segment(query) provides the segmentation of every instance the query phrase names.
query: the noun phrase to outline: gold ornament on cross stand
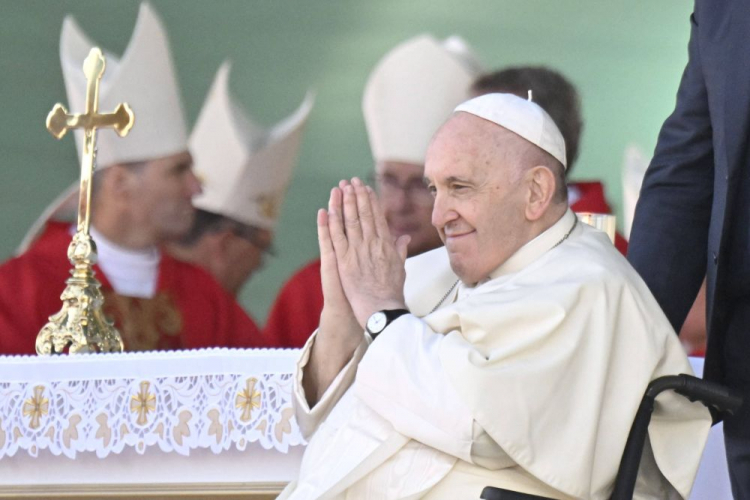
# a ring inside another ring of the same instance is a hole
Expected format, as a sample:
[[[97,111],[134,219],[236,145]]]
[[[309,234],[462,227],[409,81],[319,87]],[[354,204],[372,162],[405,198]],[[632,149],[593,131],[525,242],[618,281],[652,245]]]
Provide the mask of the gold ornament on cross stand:
[[[97,259],[96,246],[89,233],[91,210],[91,186],[95,164],[96,129],[101,128],[112,128],[123,138],[133,126],[134,117],[130,107],[124,103],[118,105],[114,113],[98,114],[99,83],[105,69],[105,60],[100,48],[92,48],[83,65],[83,70],[87,80],[85,113],[74,115],[68,113],[64,106],[57,103],[47,117],[46,125],[51,134],[58,139],[62,138],[68,130],[79,128],[84,129],[84,145],[82,158],[77,230],[68,248],[67,255],[73,267],[61,297],[63,305],[59,312],[49,317],[49,321],[40,331],[36,340],[36,353],[41,354],[60,354],[66,351],[70,353],[99,352],[120,352],[124,349],[121,336],[104,314],[102,308],[104,300],[99,283],[94,276],[93,266]]]

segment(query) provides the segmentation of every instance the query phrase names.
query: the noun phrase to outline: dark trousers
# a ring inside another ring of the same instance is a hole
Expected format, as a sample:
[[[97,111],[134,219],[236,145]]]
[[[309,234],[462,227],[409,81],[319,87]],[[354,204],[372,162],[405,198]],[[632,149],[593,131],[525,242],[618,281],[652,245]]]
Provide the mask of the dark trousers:
[[[750,500],[750,297],[746,296],[729,302],[728,319],[723,356],[724,374],[724,383],[739,393],[744,399],[743,405],[735,415],[726,415],[724,424],[725,442],[732,490],[735,500]]]
[[[725,433],[725,442],[729,472],[734,500],[750,500],[750,439],[732,436]]]

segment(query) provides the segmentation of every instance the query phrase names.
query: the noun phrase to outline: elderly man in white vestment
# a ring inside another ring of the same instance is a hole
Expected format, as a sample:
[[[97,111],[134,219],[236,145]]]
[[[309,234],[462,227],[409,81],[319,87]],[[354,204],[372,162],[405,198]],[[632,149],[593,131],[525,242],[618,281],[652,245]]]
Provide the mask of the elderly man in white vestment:
[[[647,383],[662,375],[691,372],[676,335],[643,282],[602,233],[577,222],[566,201],[564,140],[548,115],[534,103],[508,94],[488,94],[462,104],[434,137],[427,155],[425,178],[435,198],[432,221],[446,246],[405,261],[408,236],[392,239],[374,192],[359,180],[343,181],[331,192],[328,208],[317,213],[325,304],[319,328],[304,347],[299,363],[294,392],[298,424],[310,439],[297,481],[288,486],[280,499],[476,499],[487,485],[559,499],[608,499],[630,426]],[[671,393],[659,396],[642,461],[636,498],[675,499],[688,497],[710,423],[706,409]]]

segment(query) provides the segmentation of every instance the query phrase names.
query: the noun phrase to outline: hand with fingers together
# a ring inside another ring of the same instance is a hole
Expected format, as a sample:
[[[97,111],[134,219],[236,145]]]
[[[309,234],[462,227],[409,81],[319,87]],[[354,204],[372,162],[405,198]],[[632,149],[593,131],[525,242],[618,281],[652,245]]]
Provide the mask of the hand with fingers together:
[[[353,178],[351,182],[341,181],[338,189],[333,189],[328,214],[328,228],[337,263],[338,272],[344,293],[359,324],[363,329],[371,313],[386,309],[405,309],[403,291],[405,276],[404,264],[409,236],[403,236],[394,241],[374,191],[357,178]]]
[[[352,357],[356,349],[364,340],[363,331],[367,320],[372,313],[385,309],[405,309],[403,291],[405,277],[404,265],[409,236],[402,236],[394,242],[374,191],[355,177],[351,182],[343,181],[331,191],[328,210],[322,209],[318,212],[317,222],[321,261],[321,277],[324,301],[318,332],[305,368],[302,382],[308,404],[312,407],[319,401],[336,376]]]
[[[363,341],[363,330],[358,323],[342,287],[338,269],[338,263],[330,233],[331,219],[336,219],[341,211],[341,191],[337,188],[333,188],[329,199],[328,210],[320,209],[317,215],[317,224],[321,266],[321,281],[324,300],[317,336],[312,348],[309,362],[304,368],[303,385],[309,406],[314,406],[338,373],[351,358],[358,345]]]

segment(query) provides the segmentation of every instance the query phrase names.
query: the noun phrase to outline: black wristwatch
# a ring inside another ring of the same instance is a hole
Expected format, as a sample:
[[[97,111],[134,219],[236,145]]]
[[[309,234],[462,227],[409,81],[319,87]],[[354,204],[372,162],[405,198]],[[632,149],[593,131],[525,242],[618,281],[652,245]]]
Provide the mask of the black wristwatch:
[[[409,314],[409,311],[405,309],[394,309],[392,310],[384,310],[378,311],[372,314],[367,321],[366,325],[366,329],[373,339],[374,339],[392,322],[399,317],[405,314]]]

